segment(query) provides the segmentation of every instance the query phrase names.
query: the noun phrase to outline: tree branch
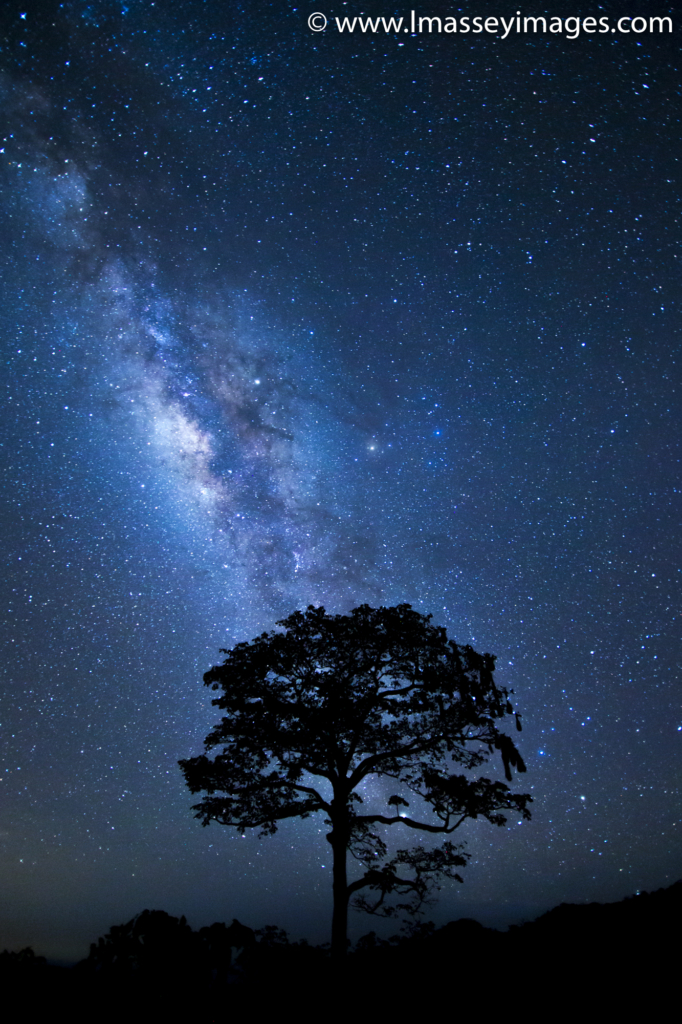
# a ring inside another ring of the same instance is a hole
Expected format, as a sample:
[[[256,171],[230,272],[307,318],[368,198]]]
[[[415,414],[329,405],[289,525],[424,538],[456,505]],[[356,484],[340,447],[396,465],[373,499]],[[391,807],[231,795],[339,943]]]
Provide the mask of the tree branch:
[[[426,742],[419,740],[404,747],[389,751],[373,754],[366,758],[355,768],[350,777],[349,782],[352,788],[356,788],[363,778],[373,770],[381,761],[388,760],[399,759],[402,757],[413,755],[421,750],[425,750],[434,745],[435,741],[431,738]]]
[[[396,816],[390,817],[378,814],[376,815],[369,815],[357,816],[354,820],[366,825],[377,823],[385,825],[404,824],[411,828],[432,833],[445,834],[449,834],[465,820],[467,816],[465,814],[453,827],[446,824],[439,826],[418,822],[406,816]]]

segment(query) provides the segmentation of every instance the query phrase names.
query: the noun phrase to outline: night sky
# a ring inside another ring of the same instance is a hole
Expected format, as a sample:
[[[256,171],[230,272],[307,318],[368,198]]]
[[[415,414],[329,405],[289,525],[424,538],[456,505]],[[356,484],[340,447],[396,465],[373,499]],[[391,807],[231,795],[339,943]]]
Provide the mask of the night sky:
[[[512,688],[525,728],[517,738],[529,771],[514,784],[533,793],[533,820],[501,829],[473,821],[458,832],[472,854],[463,885],[446,883],[430,916],[439,923],[464,915],[497,926],[532,918],[563,901],[606,901],[671,884],[682,875],[679,773],[682,721],[679,680],[680,478],[679,470],[680,120],[679,29],[672,6],[647,3],[645,13],[672,16],[674,32],[586,34],[340,34],[333,17],[410,15],[384,0],[298,6],[288,0],[11,3],[0,14],[3,407],[2,446],[3,673],[0,706],[0,946],[75,961],[103,932],[148,907],[186,915],[193,927],[236,917],[255,929],[271,922],[315,943],[330,937],[330,854],[322,818],[287,823],[269,840],[195,821],[177,759],[197,755],[216,715],[201,676],[230,647],[312,602],[332,612],[409,602],[457,641],[497,655],[497,681]],[[567,2],[522,10],[531,15],[635,16],[643,5],[606,2],[580,8]],[[516,15],[517,4],[431,4],[416,15]],[[325,12],[331,25],[317,34],[306,25],[311,11]],[[352,915],[353,938],[377,926],[372,917]]]

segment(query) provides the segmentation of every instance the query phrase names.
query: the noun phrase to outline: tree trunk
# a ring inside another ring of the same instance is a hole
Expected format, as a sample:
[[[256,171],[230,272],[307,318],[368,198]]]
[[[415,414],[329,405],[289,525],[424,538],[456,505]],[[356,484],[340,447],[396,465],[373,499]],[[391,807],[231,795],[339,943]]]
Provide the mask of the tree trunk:
[[[346,861],[347,850],[345,841],[332,840],[333,856],[333,908],[331,949],[332,959],[337,961],[345,957],[347,950],[347,930],[348,908],[347,874]]]
[[[332,831],[327,837],[333,849],[333,908],[331,946],[332,959],[337,962],[345,958],[347,951],[347,930],[348,910],[347,859],[348,833],[347,813],[344,800],[340,812],[333,805],[343,801],[334,799],[332,803]]]

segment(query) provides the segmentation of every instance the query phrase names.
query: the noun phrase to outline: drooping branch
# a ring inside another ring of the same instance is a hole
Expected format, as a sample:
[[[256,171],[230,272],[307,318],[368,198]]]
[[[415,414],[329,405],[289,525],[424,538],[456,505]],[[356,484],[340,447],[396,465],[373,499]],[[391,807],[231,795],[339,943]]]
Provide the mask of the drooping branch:
[[[441,887],[437,881],[442,878],[463,881],[456,869],[465,866],[470,856],[463,851],[463,847],[447,841],[437,848],[429,851],[421,847],[406,850],[399,850],[394,858],[380,869],[369,869],[362,878],[349,885],[348,891],[355,908],[384,917],[393,917],[399,912],[406,912],[412,915],[419,913],[422,907],[430,902],[430,894]],[[408,902],[392,906],[386,903],[386,898],[394,893],[409,897]],[[375,900],[355,894],[366,888],[378,894]],[[398,874],[399,870],[413,872],[409,876]]]

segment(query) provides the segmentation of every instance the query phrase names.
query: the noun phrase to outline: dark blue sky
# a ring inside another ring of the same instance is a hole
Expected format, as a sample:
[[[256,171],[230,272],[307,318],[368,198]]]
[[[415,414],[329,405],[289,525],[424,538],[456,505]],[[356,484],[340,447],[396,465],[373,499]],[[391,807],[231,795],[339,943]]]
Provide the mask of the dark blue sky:
[[[444,887],[435,919],[471,916],[498,925],[534,916],[561,901],[608,900],[672,883],[680,876],[679,511],[680,91],[678,29],[672,8],[647,4],[647,13],[673,17],[673,34],[489,35],[339,34],[332,18],[362,11],[337,2],[324,34],[307,29],[308,8],[285,3],[169,3],[9,3],[1,15],[3,344],[6,394],[2,422],[3,676],[1,702],[0,948],[28,945],[51,957],[81,958],[95,937],[148,906],[186,915],[193,926],[236,917],[255,928],[273,922],[315,942],[327,939],[331,899],[323,821],[291,822],[266,841],[195,822],[177,760],[197,753],[214,715],[200,677],[225,648],[311,602],[342,613],[359,604],[411,603],[458,641],[498,655],[498,682],[512,687],[525,724],[520,742],[534,799],[533,821],[502,830],[470,822],[465,885]],[[514,14],[433,3],[424,15]],[[612,20],[632,11],[604,2],[589,12]],[[410,15],[371,0],[365,15]],[[525,14],[573,15],[553,4]],[[358,916],[354,935],[374,926]]]

